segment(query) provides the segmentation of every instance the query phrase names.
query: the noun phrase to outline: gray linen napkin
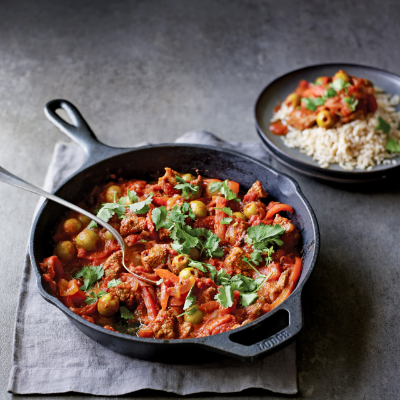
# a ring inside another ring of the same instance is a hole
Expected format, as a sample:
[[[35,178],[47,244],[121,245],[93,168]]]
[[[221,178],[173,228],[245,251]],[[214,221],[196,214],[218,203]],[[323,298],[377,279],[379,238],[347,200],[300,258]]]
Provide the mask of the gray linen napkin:
[[[103,347],[90,339],[73,326],[61,312],[42,298],[36,288],[36,281],[27,254],[20,290],[19,302],[17,310],[13,351],[13,363],[8,388],[13,394],[48,394],[63,393],[72,391],[97,395],[121,395],[144,389],[153,389],[184,395],[202,392],[227,393],[241,391],[248,388],[261,388],[287,394],[297,394],[297,379],[295,343],[269,357],[252,364],[246,364],[236,360],[224,358],[205,364],[175,365],[139,360],[115,353]],[[56,144],[52,161],[45,180],[45,189],[51,191],[82,164],[85,157],[82,150],[74,144],[60,143]],[[179,143],[195,143],[208,144],[238,150],[268,162],[269,158],[258,143],[243,144],[243,143],[230,144],[207,132],[189,132],[175,141]]]

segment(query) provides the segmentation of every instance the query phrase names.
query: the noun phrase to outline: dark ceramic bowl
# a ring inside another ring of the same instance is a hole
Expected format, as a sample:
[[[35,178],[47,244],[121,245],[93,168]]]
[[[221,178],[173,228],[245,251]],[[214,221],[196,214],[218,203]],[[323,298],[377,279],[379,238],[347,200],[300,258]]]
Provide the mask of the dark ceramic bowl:
[[[254,181],[260,180],[272,198],[291,205],[295,211],[291,218],[301,233],[303,268],[297,287],[287,300],[268,314],[245,326],[232,331],[208,337],[180,340],[160,340],[141,338],[110,331],[89,322],[72,312],[50,293],[39,269],[39,262],[53,253],[52,233],[67,209],[56,203],[47,200],[42,206],[35,219],[30,236],[30,254],[40,294],[48,301],[60,309],[78,329],[99,343],[117,352],[138,358],[169,361],[189,357],[193,360],[196,354],[210,354],[206,351],[217,352],[246,361],[252,361],[264,356],[286,345],[296,337],[303,325],[301,302],[302,291],[314,268],[319,250],[319,232],[315,215],[296,182],[288,176],[277,171],[260,161],[239,153],[210,146],[182,144],[166,144],[131,148],[112,148],[99,142],[75,107],[69,102],[62,100],[53,100],[46,105],[45,112],[48,118],[60,129],[83,147],[87,154],[87,158],[83,166],[56,189],[54,194],[75,204],[91,192],[93,187],[105,183],[106,176],[113,173],[126,178],[153,179],[162,175],[166,166],[179,171],[188,171],[198,169],[202,176],[233,180],[240,183],[243,190],[250,188]],[[60,108],[64,109],[72,120],[74,126],[65,122],[54,112]]]
[[[255,104],[255,117],[257,133],[266,148],[277,160],[290,168],[306,175],[320,179],[342,183],[352,183],[374,181],[394,175],[400,171],[400,156],[396,156],[397,165],[383,165],[377,166],[371,171],[362,171],[358,170],[350,171],[344,170],[336,164],[332,164],[327,168],[321,168],[317,161],[295,149],[286,147],[281,137],[272,134],[269,129],[274,107],[292,93],[302,79],[313,82],[319,76],[331,76],[341,68],[351,75],[368,79],[387,93],[400,95],[400,77],[389,72],[372,67],[350,64],[334,64],[320,64],[299,69],[288,73],[274,80],[263,89]],[[400,104],[396,109],[400,109]]]

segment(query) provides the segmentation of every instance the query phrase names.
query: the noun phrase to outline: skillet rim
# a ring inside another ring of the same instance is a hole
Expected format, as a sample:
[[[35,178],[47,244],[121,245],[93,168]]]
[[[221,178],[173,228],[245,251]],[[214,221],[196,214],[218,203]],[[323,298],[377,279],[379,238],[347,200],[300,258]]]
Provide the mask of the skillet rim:
[[[344,170],[335,170],[325,169],[317,165],[310,164],[289,154],[278,147],[270,140],[260,125],[258,115],[261,101],[266,95],[271,86],[280,80],[294,73],[325,67],[351,67],[374,71],[382,75],[386,75],[391,79],[395,79],[400,85],[400,76],[384,69],[368,65],[345,62],[333,62],[331,63],[320,63],[308,65],[298,68],[293,69],[285,73],[280,75],[269,82],[259,93],[256,99],[253,110],[253,114],[255,122],[256,131],[260,137],[261,143],[265,140],[274,151],[274,156],[280,162],[285,163],[286,158],[291,160],[295,165],[293,166],[286,161],[286,166],[300,173],[310,176],[309,172],[310,170],[321,175],[318,179],[333,181],[341,179],[343,183],[347,183],[364,182],[369,180],[374,181],[386,178],[386,175],[393,174],[396,169],[400,169],[400,164],[396,164],[388,165],[381,169],[377,170],[354,170],[350,171]],[[285,160],[281,161],[283,156]],[[307,171],[303,172],[304,168]]]
[[[108,148],[103,156],[96,159],[91,163],[88,157],[80,168],[75,172],[59,184],[51,193],[56,194],[63,186],[68,184],[70,180],[78,175],[83,173],[88,169],[100,163],[127,153],[155,148],[187,147],[194,148],[198,148],[231,154],[233,156],[246,159],[254,164],[259,164],[263,169],[286,179],[294,185],[296,195],[301,199],[307,210],[312,224],[314,236],[313,243],[309,246],[314,246],[314,253],[310,263],[310,266],[302,282],[297,285],[295,289],[288,298],[272,311],[244,326],[235,329],[234,332],[239,332],[256,327],[259,323],[271,317],[281,309],[285,309],[284,305],[288,300],[300,297],[300,311],[302,314],[301,301],[301,297],[303,289],[310,277],[315,267],[319,255],[320,245],[320,237],[319,226],[314,212],[309,202],[304,195],[298,183],[293,178],[286,174],[253,157],[247,155],[234,150],[208,145],[185,143],[161,143],[163,144],[148,145],[129,148],[116,148],[104,145]],[[152,344],[156,347],[167,344],[177,347],[199,345],[203,345],[211,351],[217,351],[213,344],[207,344],[207,340],[216,336],[220,338],[226,337],[228,342],[230,341],[229,337],[234,331],[223,332],[217,335],[207,337],[186,339],[173,339],[169,340],[159,339],[142,338],[121,333],[107,330],[82,318],[70,310],[58,299],[46,291],[43,285],[42,275],[39,270],[39,266],[34,257],[34,245],[36,228],[47,204],[51,201],[46,199],[43,203],[35,216],[30,232],[29,243],[29,250],[31,262],[35,273],[37,286],[39,291],[43,298],[58,308],[65,314],[76,322],[101,333],[137,343]],[[293,339],[297,334],[288,339]],[[109,151],[111,155],[107,154]]]

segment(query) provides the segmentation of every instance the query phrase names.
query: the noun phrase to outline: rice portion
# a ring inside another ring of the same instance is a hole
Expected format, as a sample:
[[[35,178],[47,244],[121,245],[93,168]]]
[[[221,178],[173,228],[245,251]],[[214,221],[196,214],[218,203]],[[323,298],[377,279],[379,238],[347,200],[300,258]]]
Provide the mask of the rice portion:
[[[287,125],[289,132],[281,138],[288,148],[299,148],[301,152],[313,158],[323,168],[328,168],[330,164],[337,164],[345,170],[370,170],[377,165],[386,164],[396,164],[396,160],[391,159],[398,155],[387,151],[385,147],[389,135],[400,143],[400,133],[399,129],[400,113],[396,111],[394,106],[400,103],[400,96],[387,94],[376,88],[375,96],[379,107],[376,112],[367,116],[365,120],[356,120],[346,124],[338,124],[332,128],[328,129],[317,126],[300,131],[287,124],[287,119],[293,109],[282,103],[280,108],[274,115],[271,121],[281,120],[283,124]],[[378,123],[378,117],[383,118],[391,127],[389,134],[374,130]]]

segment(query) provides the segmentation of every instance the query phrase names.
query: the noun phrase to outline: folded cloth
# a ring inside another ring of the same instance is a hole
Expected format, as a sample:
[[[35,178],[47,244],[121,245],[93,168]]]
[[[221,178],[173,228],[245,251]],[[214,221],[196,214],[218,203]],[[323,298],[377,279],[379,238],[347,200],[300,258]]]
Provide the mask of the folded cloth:
[[[72,325],[63,313],[43,299],[37,290],[35,277],[32,271],[29,255],[27,255],[20,290],[16,319],[13,353],[13,363],[8,388],[13,394],[53,394],[73,391],[89,394],[112,396],[121,395],[144,389],[153,389],[184,395],[202,392],[224,393],[237,392],[250,388],[260,388],[287,394],[297,393],[296,351],[294,343],[273,355],[251,364],[228,358],[218,356],[206,364],[191,364],[179,365],[145,361],[118,354],[91,340]],[[82,164],[85,157],[82,150],[74,144],[57,143],[45,182],[45,189],[51,191]],[[241,151],[268,162],[269,158],[258,143],[228,143],[207,132],[189,132],[175,141],[179,143],[200,143],[229,148]]]

